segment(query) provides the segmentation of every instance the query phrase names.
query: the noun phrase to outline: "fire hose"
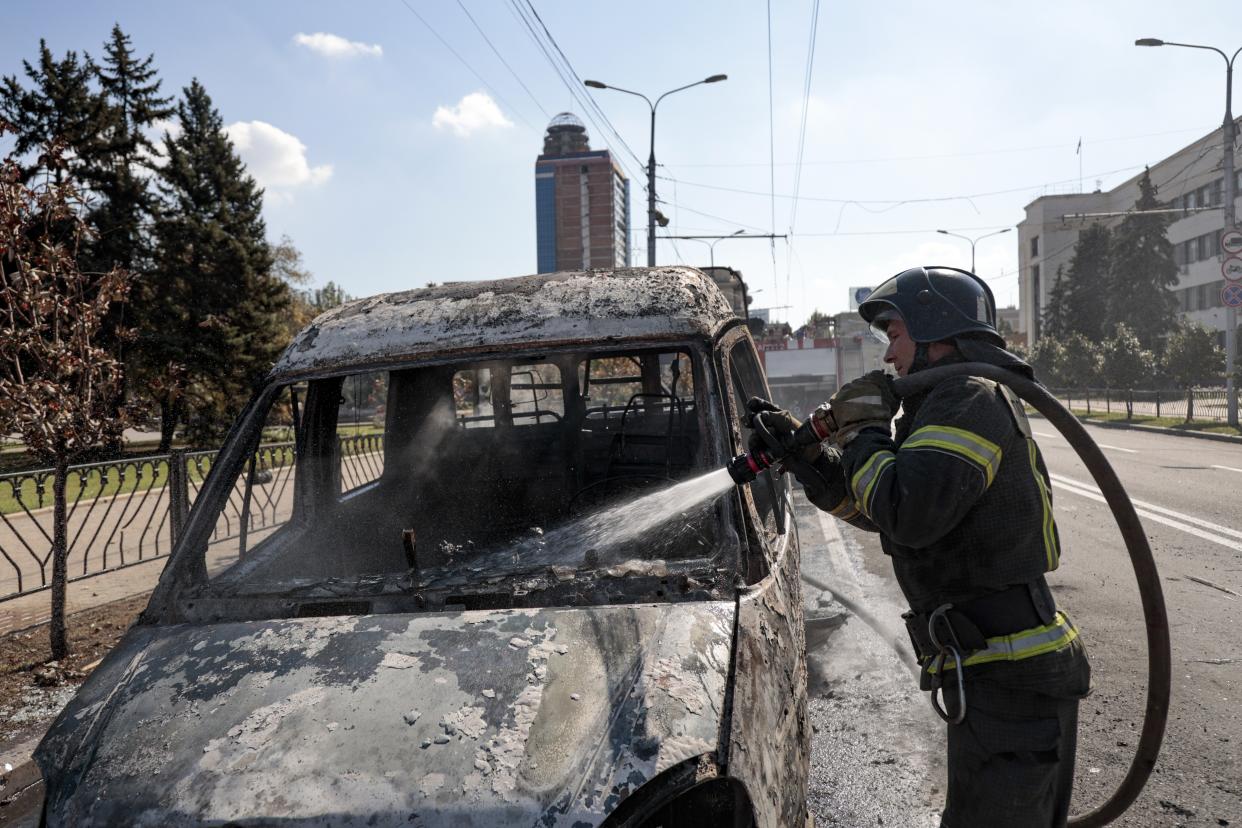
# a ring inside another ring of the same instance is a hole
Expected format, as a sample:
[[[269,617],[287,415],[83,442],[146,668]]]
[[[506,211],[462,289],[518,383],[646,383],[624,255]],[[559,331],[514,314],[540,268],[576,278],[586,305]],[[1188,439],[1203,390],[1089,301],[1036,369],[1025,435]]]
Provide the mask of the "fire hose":
[[[1092,811],[1071,817],[1068,824],[1077,828],[1093,828],[1113,822],[1131,806],[1144,787],[1155,766],[1164,735],[1168,715],[1171,684],[1171,649],[1166,608],[1152,551],[1136,511],[1114,470],[1081,423],[1039,384],[1012,371],[987,363],[961,363],[926,369],[894,381],[895,392],[902,398],[925,391],[948,378],[964,375],[975,376],[1005,384],[1039,412],[1066,438],[1094,479],[1113,514],[1129,554],[1139,590],[1146,630],[1148,670],[1148,685],[1143,724],[1135,754],[1125,777],[1107,800]],[[775,454],[759,452],[757,457],[742,455],[729,464],[730,472],[738,482],[779,461]]]

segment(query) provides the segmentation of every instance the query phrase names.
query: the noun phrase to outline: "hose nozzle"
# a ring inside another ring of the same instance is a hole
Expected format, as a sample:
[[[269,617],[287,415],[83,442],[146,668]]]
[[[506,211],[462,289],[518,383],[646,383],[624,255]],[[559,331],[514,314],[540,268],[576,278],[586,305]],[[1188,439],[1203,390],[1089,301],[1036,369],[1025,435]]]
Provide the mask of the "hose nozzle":
[[[778,460],[764,450],[755,452],[740,454],[733,458],[726,467],[731,477],[737,485],[742,485],[754,481],[760,473],[774,464]]]

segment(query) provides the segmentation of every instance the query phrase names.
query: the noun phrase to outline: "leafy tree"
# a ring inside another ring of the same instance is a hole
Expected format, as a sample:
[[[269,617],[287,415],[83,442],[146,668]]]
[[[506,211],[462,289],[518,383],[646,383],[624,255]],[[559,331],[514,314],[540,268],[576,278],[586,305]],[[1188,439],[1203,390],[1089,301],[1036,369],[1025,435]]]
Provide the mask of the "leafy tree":
[[[1133,389],[1141,384],[1152,380],[1155,369],[1155,361],[1152,353],[1143,348],[1138,338],[1130,328],[1123,323],[1119,323],[1115,328],[1113,337],[1104,342],[1102,347],[1103,367],[1103,377],[1107,387],[1122,389]],[[1127,419],[1132,417],[1132,399],[1127,395]]]
[[[1111,231],[1104,225],[1094,224],[1079,234],[1065,278],[1068,282],[1061,305],[1066,332],[1080,334],[1096,343],[1103,339],[1110,288],[1109,282],[1111,255]]]
[[[1049,299],[1042,316],[1042,336],[1060,339],[1069,333],[1066,315],[1067,311],[1067,285],[1064,275],[1063,266],[1058,266],[1053,285],[1049,293]]]
[[[1101,366],[1100,351],[1095,343],[1080,333],[1072,333],[1065,339],[1064,352],[1060,373],[1066,382],[1072,387],[1081,388],[1089,387],[1099,379]]]
[[[1131,327],[1144,348],[1154,348],[1161,338],[1175,327],[1177,316],[1177,301],[1171,290],[1178,282],[1178,272],[1173,256],[1173,246],[1167,236],[1168,217],[1164,214],[1147,212],[1161,208],[1156,186],[1152,183],[1148,169],[1139,180],[1140,195],[1135,204],[1135,212],[1127,214],[1114,234],[1110,267],[1110,290],[1107,317],[1113,321],[1124,323]]]
[[[162,205],[155,229],[156,245],[154,269],[142,292],[142,337],[136,360],[161,412],[161,450],[168,448],[177,425],[184,423],[192,443],[214,440],[223,432],[255,382],[269,368],[283,345],[283,316],[289,307],[289,288],[273,271],[273,255],[261,216],[262,192],[245,170],[224,131],[222,119],[202,85],[194,79],[177,106],[178,136],[165,138],[166,164],[158,171]]]
[[[88,179],[82,173],[90,167],[99,151],[98,136],[101,130],[104,110],[102,99],[90,86],[96,69],[88,56],[81,60],[75,51],[68,51],[62,59],[56,60],[44,40],[40,40],[39,58],[36,64],[23,60],[23,72],[32,86],[27,90],[14,75],[0,79],[0,117],[11,125],[15,138],[15,157],[27,160],[27,166],[18,165],[22,182],[28,182],[41,173],[54,176],[60,184],[67,178]],[[55,141],[63,148],[62,157],[54,162],[39,153]]]
[[[1065,347],[1059,340],[1046,336],[1040,338],[1031,349],[1028,361],[1035,370],[1037,379],[1047,385],[1052,386],[1063,384],[1065,380],[1061,373],[1065,358]]]
[[[123,297],[129,286],[129,274],[117,269],[105,274],[84,274],[77,261],[90,230],[80,216],[85,204],[66,170],[62,144],[45,149],[42,162],[52,174],[34,188],[21,183],[24,175],[15,156],[6,158],[0,171],[0,433],[19,433],[30,451],[53,466],[53,512],[51,612],[51,656],[58,660],[69,653],[65,616],[68,547],[66,486],[69,464],[104,441],[114,439],[125,425],[123,417],[114,416],[110,405],[123,380],[121,365],[95,342],[110,303]]]
[[[833,320],[831,316],[815,309],[808,317],[804,327],[808,333],[814,337],[830,337],[833,326]]]
[[[1193,418],[1193,390],[1194,386],[1219,382],[1224,371],[1224,350],[1217,344],[1215,333],[1196,323],[1182,320],[1168,337],[1163,358],[1164,372],[1178,385],[1187,389],[1187,423]]]
[[[291,310],[286,316],[285,343],[319,314],[349,301],[353,298],[331,280],[319,289],[298,288],[313,281],[313,275],[305,266],[300,252],[286,234],[278,243],[272,246],[273,264],[273,273],[291,288]]]

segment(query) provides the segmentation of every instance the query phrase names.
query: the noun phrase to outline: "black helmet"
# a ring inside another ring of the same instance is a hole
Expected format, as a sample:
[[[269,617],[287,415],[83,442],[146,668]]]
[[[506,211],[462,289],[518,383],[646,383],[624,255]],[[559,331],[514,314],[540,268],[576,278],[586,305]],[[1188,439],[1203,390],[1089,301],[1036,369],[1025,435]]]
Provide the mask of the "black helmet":
[[[1004,348],[1004,341],[997,331],[995,301],[990,288],[977,276],[967,271],[948,267],[918,267],[903,271],[878,286],[858,308],[863,319],[874,327],[883,324],[894,311],[902,318],[911,339],[917,343],[928,343],[953,339],[961,335],[973,334]]]

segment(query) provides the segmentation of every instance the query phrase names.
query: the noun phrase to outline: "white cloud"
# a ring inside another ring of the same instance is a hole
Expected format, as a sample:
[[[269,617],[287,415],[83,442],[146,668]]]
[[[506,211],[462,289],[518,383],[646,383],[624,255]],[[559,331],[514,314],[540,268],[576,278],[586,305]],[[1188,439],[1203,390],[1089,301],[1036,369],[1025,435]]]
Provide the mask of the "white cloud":
[[[378,58],[382,56],[382,47],[378,44],[368,44],[356,41],[351,41],[337,35],[323,32],[318,32],[313,34],[297,33],[292,40],[297,44],[307,48],[321,56],[333,59],[341,58],[345,59],[357,57],[374,57]]]
[[[312,167],[307,163],[306,147],[297,137],[263,121],[235,122],[224,129],[249,172],[263,188],[278,199],[289,194],[278,191],[301,186],[316,186],[327,181],[332,175],[332,166],[327,164]]]
[[[506,118],[494,101],[484,92],[474,92],[465,96],[453,107],[439,106],[434,113],[432,124],[438,129],[451,128],[459,137],[467,137],[478,130],[490,128],[508,128],[513,126],[512,122]]]

